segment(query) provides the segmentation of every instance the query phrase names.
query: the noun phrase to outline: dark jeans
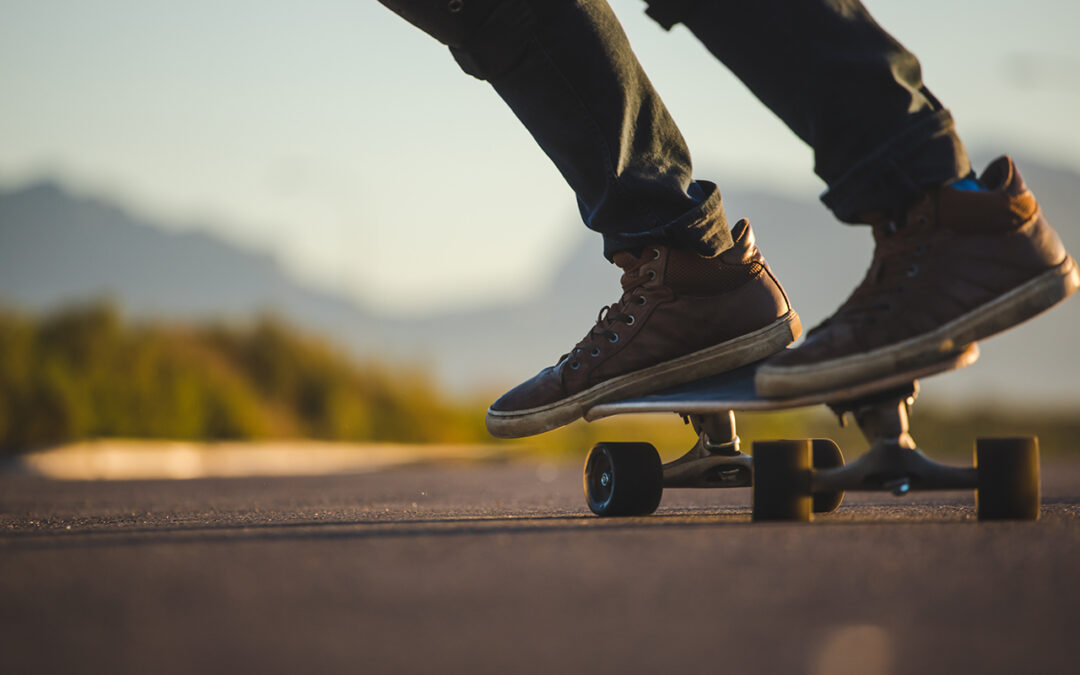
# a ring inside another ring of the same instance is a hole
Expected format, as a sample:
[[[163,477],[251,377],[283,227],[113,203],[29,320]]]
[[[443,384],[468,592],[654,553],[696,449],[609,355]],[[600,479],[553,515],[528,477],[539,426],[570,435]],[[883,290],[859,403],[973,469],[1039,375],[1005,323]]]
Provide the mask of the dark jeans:
[[[690,153],[679,130],[637,60],[618,21],[605,0],[379,0],[448,45],[464,71],[489,82],[534,136],[575,192],[585,225],[604,236],[606,256],[652,243],[669,243],[713,256],[732,244],[719,193],[714,183],[693,179]],[[858,0],[649,0],[648,13],[666,28],[682,22],[815,152],[815,171],[829,186],[821,200],[844,222],[858,222],[860,213],[902,209],[920,190],[970,174],[970,163],[949,114],[922,83],[918,60],[876,24]]]

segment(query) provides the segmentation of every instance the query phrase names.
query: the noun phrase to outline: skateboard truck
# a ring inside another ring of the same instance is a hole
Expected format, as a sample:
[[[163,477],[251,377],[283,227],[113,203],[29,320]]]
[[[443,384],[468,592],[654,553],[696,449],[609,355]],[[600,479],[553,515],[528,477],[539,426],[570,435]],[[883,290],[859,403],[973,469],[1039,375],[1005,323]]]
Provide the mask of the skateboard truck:
[[[949,466],[932,461],[917,446],[910,433],[909,414],[918,391],[918,378],[963,368],[978,358],[978,345],[970,344],[935,361],[881,379],[824,392],[774,400],[757,396],[754,381],[759,362],[650,395],[599,404],[585,412],[588,420],[624,413],[676,412],[692,425],[698,439],[692,448],[677,460],[662,465],[657,449],[649,443],[598,442],[586,457],[585,490],[590,510],[602,516],[651,514],[659,505],[664,488],[753,487],[753,520],[810,520],[813,513],[828,513],[838,508],[846,490],[888,491],[900,497],[914,490],[975,490],[978,519],[1037,519],[1039,515],[1039,463],[1036,437],[976,439],[974,467]],[[827,404],[841,422],[853,417],[870,446],[860,458],[846,465],[839,447],[829,439],[756,441],[751,456],[741,452],[733,411],[769,411]]]
[[[664,488],[685,487],[747,487],[752,485],[752,458],[740,451],[740,440],[737,434],[734,412],[729,410],[725,413],[711,414],[692,414],[684,415],[698,436],[696,444],[683,456],[662,466]]]
[[[841,419],[850,412],[870,446],[866,453],[850,464],[812,472],[811,485],[812,492],[825,492],[843,490],[888,490],[899,497],[913,489],[925,490],[973,489],[978,486],[977,469],[948,466],[933,461],[920,451],[910,433],[909,420],[910,409],[918,392],[918,383],[913,381],[904,386],[861,399],[828,404]]]
[[[812,493],[833,493],[851,490],[885,490],[902,497],[913,489],[923,490],[974,489],[978,485],[977,469],[947,466],[933,461],[920,451],[910,433],[909,412],[918,392],[918,383],[913,381],[903,386],[860,399],[833,403],[828,406],[842,420],[850,413],[871,446],[866,453],[850,464],[818,469],[812,473],[811,488]],[[733,410],[718,414],[689,414],[685,416],[698,436],[697,442],[685,455],[663,466],[664,487],[730,487],[753,485],[753,462],[751,456],[741,452]]]

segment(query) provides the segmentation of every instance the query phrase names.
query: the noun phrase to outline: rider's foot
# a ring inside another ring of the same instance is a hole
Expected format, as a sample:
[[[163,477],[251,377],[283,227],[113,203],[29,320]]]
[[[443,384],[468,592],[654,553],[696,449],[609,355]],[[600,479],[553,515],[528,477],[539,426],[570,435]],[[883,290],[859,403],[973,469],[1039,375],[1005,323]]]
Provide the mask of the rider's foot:
[[[783,349],[800,335],[800,324],[785,295],[756,246],[748,221],[742,220],[733,229],[734,247],[714,258],[702,258],[693,253],[663,246],[646,246],[639,256],[626,252],[616,254],[614,262],[625,271],[620,281],[624,292],[617,303],[602,310],[596,324],[576,347],[559,361],[500,397],[487,411],[487,429],[496,437],[520,437],[539,433],[573,422],[596,403],[650,392],[757,361]]]
[[[1070,296],[1080,285],[1077,269],[1008,156],[995,160],[979,179],[982,191],[945,187],[928,190],[896,221],[880,214],[869,217],[875,237],[874,257],[865,279],[833,315],[811,331],[802,345],[771,358],[756,374],[756,387],[761,396],[784,397],[807,394],[872,380],[938,361],[943,354],[1016,325]]]

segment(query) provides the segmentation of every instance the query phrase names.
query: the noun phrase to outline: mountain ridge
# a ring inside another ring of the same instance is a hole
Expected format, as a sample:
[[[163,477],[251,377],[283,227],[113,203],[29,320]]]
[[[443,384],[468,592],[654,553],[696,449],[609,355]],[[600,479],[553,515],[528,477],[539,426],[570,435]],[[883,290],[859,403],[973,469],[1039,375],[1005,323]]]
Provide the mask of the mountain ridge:
[[[54,180],[0,193],[0,302],[35,311],[108,296],[132,316],[186,319],[243,318],[270,311],[361,356],[426,363],[441,382],[455,390],[495,389],[515,382],[552,363],[586,333],[599,307],[618,298],[618,269],[601,259],[599,238],[585,235],[554,268],[548,283],[530,298],[415,318],[385,317],[356,300],[294,280],[275,256],[231,243],[209,233],[163,227],[108,200],[76,196]],[[760,245],[808,327],[827,316],[861,279],[870,258],[871,242],[865,228],[840,227],[817,201],[756,190],[726,191],[725,204],[731,221],[749,213]],[[1074,384],[1070,338],[1080,327],[1080,309],[1070,303],[1038,320],[1039,329],[1024,327],[983,344],[983,365],[934,383],[934,392],[943,398],[978,397],[1002,400],[1080,401],[1080,388]],[[1067,216],[1080,210],[1080,174],[1025,161],[1020,167],[1072,252],[1080,250],[1080,226]]]

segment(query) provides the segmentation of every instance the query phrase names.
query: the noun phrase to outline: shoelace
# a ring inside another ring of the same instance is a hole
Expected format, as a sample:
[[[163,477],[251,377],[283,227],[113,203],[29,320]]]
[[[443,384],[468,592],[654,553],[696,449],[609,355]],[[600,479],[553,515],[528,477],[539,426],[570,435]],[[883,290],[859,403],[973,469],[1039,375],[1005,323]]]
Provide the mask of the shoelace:
[[[629,313],[629,307],[646,305],[647,299],[642,295],[635,295],[635,290],[656,279],[656,271],[649,270],[646,275],[640,272],[640,267],[650,260],[644,255],[636,265],[624,272],[619,281],[624,291],[618,301],[612,305],[605,305],[600,309],[595,323],[586,336],[568,353],[561,356],[559,362],[569,358],[568,366],[576,371],[582,365],[579,356],[586,354],[594,358],[601,354],[600,343],[601,339],[613,344],[619,342],[620,336],[614,329],[617,324],[633,325],[636,320],[633,314]]]

